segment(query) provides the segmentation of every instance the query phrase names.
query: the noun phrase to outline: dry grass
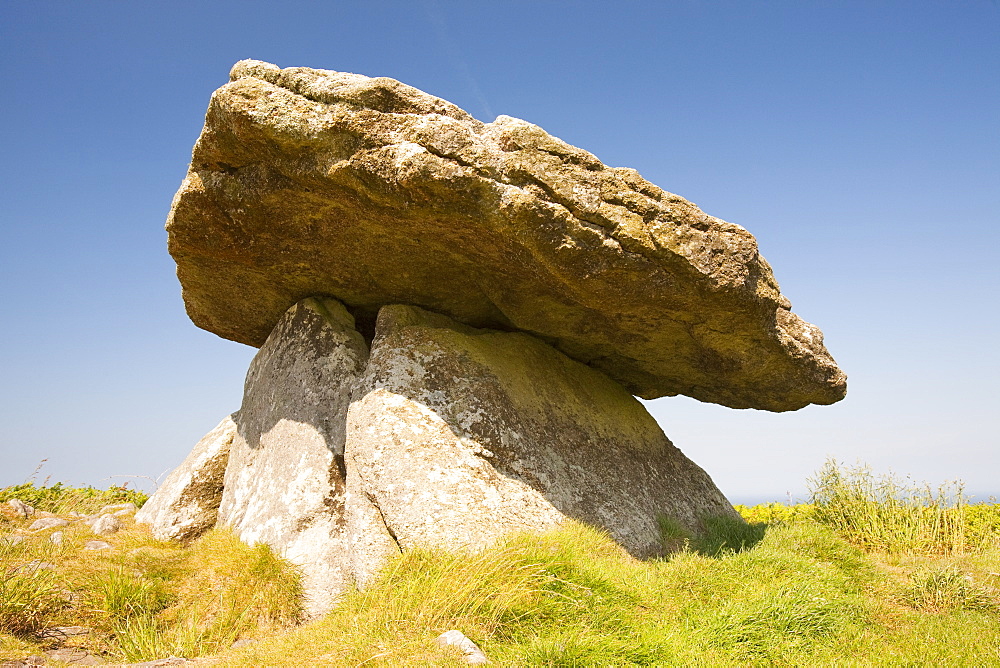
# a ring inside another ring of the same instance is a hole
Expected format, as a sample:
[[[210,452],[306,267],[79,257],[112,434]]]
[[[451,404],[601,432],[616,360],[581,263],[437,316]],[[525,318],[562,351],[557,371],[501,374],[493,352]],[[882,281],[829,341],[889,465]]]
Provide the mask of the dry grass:
[[[175,655],[191,657],[223,651],[241,637],[285,630],[301,620],[301,590],[297,571],[263,546],[248,547],[224,530],[214,530],[188,547],[156,540],[143,528],[124,518],[125,528],[104,539],[115,547],[111,550],[83,550],[85,543],[96,538],[81,521],[62,529],[62,545],[53,545],[49,540],[53,530],[30,533],[24,530],[30,520],[6,519],[3,528],[20,532],[21,542],[0,541],[0,636],[5,658],[41,653],[49,644],[36,634],[47,627],[82,625],[94,630],[78,642],[92,653],[117,661],[145,661]]]

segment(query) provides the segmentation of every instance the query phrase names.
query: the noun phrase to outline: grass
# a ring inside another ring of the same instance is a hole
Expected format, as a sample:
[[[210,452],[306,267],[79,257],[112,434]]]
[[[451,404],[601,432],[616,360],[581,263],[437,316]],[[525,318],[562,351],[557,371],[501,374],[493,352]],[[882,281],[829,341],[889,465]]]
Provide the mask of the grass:
[[[263,546],[247,546],[223,529],[212,531],[187,547],[154,539],[145,527],[134,525],[130,517],[121,518],[126,526],[121,531],[103,539],[115,545],[113,550],[83,551],[84,544],[95,537],[81,521],[62,528],[63,540],[58,546],[48,539],[54,531],[26,532],[30,520],[0,514],[0,535],[20,536],[20,542],[0,539],[0,660],[40,654],[52,644],[38,632],[55,627],[80,625],[93,629],[89,635],[74,639],[78,645],[109,661],[136,662],[176,655],[191,657],[221,652],[246,635],[274,634],[301,622],[301,590],[297,571]],[[135,501],[135,495],[122,498],[121,490],[77,490],[57,485],[53,491],[35,487],[37,507],[94,512],[108,502]],[[2,491],[9,497],[14,497],[9,488]]]
[[[27,536],[21,544],[0,547],[0,566],[15,585],[0,592],[0,658],[26,656],[44,647],[35,632],[49,626],[78,623],[96,628],[89,646],[110,660],[139,661],[170,656],[213,655],[220,665],[464,666],[455,650],[435,645],[436,636],[456,627],[481,646],[495,666],[1000,665],[1000,509],[994,504],[971,504],[954,485],[927,496],[927,488],[873,475],[865,467],[847,468],[831,462],[815,476],[811,502],[792,506],[773,504],[739,509],[749,523],[707,517],[705,535],[688,536],[666,517],[660,522],[665,540],[681,550],[667,559],[640,561],[631,558],[604,533],[574,522],[542,535],[517,535],[488,550],[465,554],[414,548],[390,562],[369,589],[346,595],[332,614],[299,626],[301,593],[295,571],[263,547],[247,547],[223,530],[215,530],[186,548],[157,541],[131,524],[114,537],[115,551],[85,554],[79,550],[86,529],[68,529],[62,546],[54,546],[42,535]],[[52,569],[19,570],[35,559],[54,564]],[[240,637],[256,642],[233,650]]]
[[[854,665],[942,665],[954,654],[987,666],[1000,646],[1000,624],[994,609],[966,603],[932,610],[912,599],[916,579],[892,571],[815,520],[771,526],[757,544],[741,551],[724,550],[712,556],[689,550],[663,561],[639,562],[624,554],[606,535],[575,523],[543,536],[517,536],[498,548],[467,557],[415,550],[396,559],[371,589],[346,597],[334,612],[321,620],[224,656],[225,665],[461,665],[431,642],[441,632],[457,627],[479,644],[497,666],[748,665],[817,665],[843,663]]]
[[[0,628],[12,633],[24,635],[40,631],[49,619],[66,606],[66,596],[61,590],[56,577],[50,570],[36,567],[36,562],[49,550],[32,550],[30,554],[34,558],[30,560],[23,559],[25,551],[14,545],[0,542],[0,565],[4,566],[0,579]]]

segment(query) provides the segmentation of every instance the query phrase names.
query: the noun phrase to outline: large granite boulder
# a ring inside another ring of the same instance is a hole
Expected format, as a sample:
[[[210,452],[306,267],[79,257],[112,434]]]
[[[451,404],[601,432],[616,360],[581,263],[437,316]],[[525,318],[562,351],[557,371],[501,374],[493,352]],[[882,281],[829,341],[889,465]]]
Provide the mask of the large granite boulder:
[[[167,227],[188,311],[195,324],[230,339],[260,347],[288,307],[307,296],[328,295],[343,301],[366,329],[380,306],[397,303],[419,305],[473,326],[528,332],[621,383],[629,392],[646,398],[680,394],[733,407],[781,411],[838,401],[846,392],[845,377],[824,348],[820,330],[793,315],[752,235],[741,227],[704,214],[695,205],[642,179],[635,170],[607,167],[590,153],[565,143],[529,123],[503,116],[484,124],[450,103],[390,79],[242,61],[233,68],[230,82],[214,93],[188,174],[174,200]]]
[[[344,460],[345,418],[354,386],[363,371],[368,355],[367,346],[344,307],[334,300],[306,299],[289,309],[255,357],[248,371],[241,408],[234,416],[237,429],[231,446],[217,518],[247,543],[264,542],[302,569],[309,612],[326,610],[338,594],[351,583],[344,508],[346,475]]]
[[[642,405],[619,384],[527,334],[476,329],[412,306],[385,306],[378,315],[377,334],[362,384],[348,414],[346,458],[348,471],[356,470],[360,486],[349,491],[369,497],[401,548],[432,544],[447,548],[482,547],[513,531],[539,531],[572,518],[604,529],[630,553],[643,559],[665,553],[658,520],[667,516],[697,535],[705,516],[737,515],[706,473],[674,447]]]
[[[697,535],[706,516],[737,515],[707,475],[673,446],[641,404],[618,383],[527,334],[473,328],[414,306],[388,305],[379,311],[371,354],[345,308],[333,299],[307,299],[290,308],[257,354],[248,373],[242,409],[200,443],[172,480],[215,480],[212,520],[230,526],[246,543],[263,542],[302,568],[310,613],[327,610],[342,591],[368,583],[390,556],[417,545],[476,549],[515,531],[540,531],[571,518],[601,527],[636,557],[651,557],[665,552],[657,521],[665,516]],[[182,513],[146,512],[142,517],[158,535],[179,536],[186,519]],[[182,485],[164,485],[147,503],[148,508],[172,507]],[[206,444],[228,439],[227,458],[205,456]]]

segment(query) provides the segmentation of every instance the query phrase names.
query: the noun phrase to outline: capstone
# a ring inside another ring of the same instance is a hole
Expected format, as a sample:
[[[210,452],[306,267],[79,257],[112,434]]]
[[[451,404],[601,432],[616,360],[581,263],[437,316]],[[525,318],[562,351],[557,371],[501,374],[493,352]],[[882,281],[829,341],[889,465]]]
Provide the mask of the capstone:
[[[289,306],[308,296],[327,295],[339,299],[362,321],[369,321],[383,304],[418,305],[476,327],[524,331],[545,340],[566,355],[599,370],[643,398],[680,394],[733,407],[782,411],[839,401],[846,393],[846,378],[825,349],[821,331],[793,314],[753,236],[743,228],[703,213],[697,206],[646,181],[633,169],[613,168],[527,122],[505,116],[484,124],[454,105],[392,79],[304,68],[283,69],[258,61],[241,61],[232,69],[231,82],[214,92],[187,176],[173,202],[166,229],[188,312],[195,324],[226,338],[260,347]]]

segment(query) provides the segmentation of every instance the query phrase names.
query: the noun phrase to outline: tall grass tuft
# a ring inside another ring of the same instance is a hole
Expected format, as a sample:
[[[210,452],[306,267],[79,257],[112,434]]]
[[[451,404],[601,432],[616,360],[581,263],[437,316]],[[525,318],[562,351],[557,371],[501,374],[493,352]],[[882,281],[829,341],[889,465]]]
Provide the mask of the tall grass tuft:
[[[970,529],[970,507],[961,482],[946,482],[935,491],[927,484],[918,484],[891,474],[876,477],[869,466],[846,467],[830,458],[809,482],[813,517],[830,526],[850,541],[868,550],[897,554],[961,554],[986,548],[985,543],[994,533],[988,522],[983,521],[983,527]],[[996,515],[994,504],[990,504],[984,517]]]
[[[60,589],[54,574],[45,569],[28,569],[21,571],[0,573],[0,633],[23,634],[33,633],[43,628],[51,617],[67,606],[67,599]]]
[[[0,633],[25,634],[36,632],[42,628],[69,603],[56,575],[50,568],[47,560],[52,558],[55,550],[51,543],[29,540],[17,543],[0,539]]]
[[[171,598],[159,580],[149,578],[141,573],[130,573],[121,567],[101,572],[90,579],[84,594],[84,600],[93,612],[103,615],[113,622],[121,622],[134,617],[158,612],[168,605]]]
[[[911,575],[911,585],[904,591],[903,600],[915,608],[938,612],[953,609],[963,610],[992,611],[998,610],[997,602],[988,589],[975,583],[971,577],[953,567],[924,569]]]
[[[169,655],[191,657],[215,653],[227,648],[244,636],[271,633],[295,624],[302,619],[302,590],[298,572],[264,545],[247,546],[226,529],[215,528],[185,550],[184,577],[174,582],[171,603],[167,607],[147,606],[147,614],[126,619],[116,630],[118,650],[127,661],[139,661]]]

